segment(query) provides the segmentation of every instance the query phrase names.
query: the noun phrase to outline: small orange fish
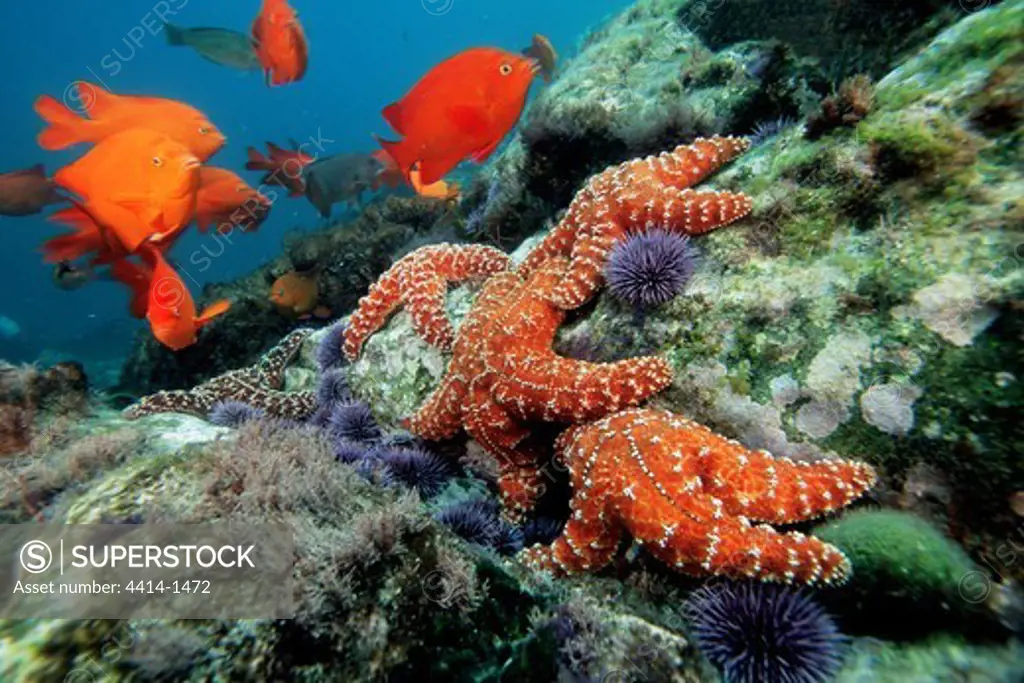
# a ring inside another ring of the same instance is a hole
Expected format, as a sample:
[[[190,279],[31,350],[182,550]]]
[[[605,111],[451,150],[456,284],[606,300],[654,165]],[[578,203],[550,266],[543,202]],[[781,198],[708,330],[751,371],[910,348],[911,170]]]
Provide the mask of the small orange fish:
[[[198,330],[229,309],[230,301],[220,300],[211,304],[197,316],[194,300],[181,278],[170,266],[155,246],[146,243],[139,252],[151,271],[145,314],[155,337],[161,344],[177,352],[197,342]]]
[[[297,149],[293,150],[287,150],[267,141],[268,156],[263,155],[253,147],[247,148],[248,160],[245,166],[246,170],[257,170],[268,171],[261,181],[265,185],[275,185],[283,187],[289,190],[289,196],[303,196],[306,191],[306,184],[302,172],[304,167],[314,162],[315,158],[303,153]]]
[[[435,183],[463,160],[469,158],[478,164],[487,159],[517,122],[524,107],[530,85],[541,67],[535,59],[494,48],[473,48],[451,57],[430,70],[403,99],[385,108],[382,114],[394,130],[405,138],[399,142],[377,139],[408,180],[411,171],[418,163],[423,186]]]
[[[443,180],[439,180],[429,185],[423,185],[421,181],[421,175],[418,167],[414,167],[410,172],[410,182],[413,188],[420,196],[448,201],[449,200],[457,200],[460,195],[460,189],[458,185],[453,183],[449,183]]]
[[[43,164],[37,165],[27,169],[0,174],[0,215],[11,216],[26,216],[39,213],[45,206],[66,201],[57,192],[54,184],[46,175]]]
[[[332,312],[326,307],[318,304],[319,296],[319,288],[318,283],[319,269],[304,272],[292,271],[281,276],[272,284],[269,298],[282,313],[304,319],[314,316],[320,318],[328,318]]]
[[[217,226],[217,231],[222,234],[230,233],[236,225],[246,232],[256,230],[269,214],[271,203],[267,198],[252,188],[236,174],[228,170],[204,165],[199,172],[200,178],[195,215],[195,219],[200,232],[206,233],[211,225]]]
[[[205,162],[224,146],[227,138],[200,112],[191,106],[172,100],[160,98],[116,95],[90,83],[79,82],[80,99],[89,118],[80,115],[49,96],[40,96],[35,103],[35,111],[50,125],[38,137],[39,146],[48,150],[63,149],[82,142],[97,143],[114,134],[133,128],[146,128],[162,133],[184,145],[198,158]]]
[[[297,14],[286,0],[264,0],[261,9],[252,26],[252,44],[257,57],[264,70],[267,85],[283,85],[301,80],[305,75],[308,64],[308,44]]]
[[[460,196],[460,189],[458,185],[441,180],[429,185],[422,184],[420,171],[417,164],[409,171],[409,183],[417,194],[421,196],[445,200],[457,200]],[[387,152],[383,149],[375,151],[372,156],[383,166],[377,177],[377,184],[375,188],[382,186],[394,188],[404,183],[405,178],[401,170]]]
[[[175,238],[193,217],[196,205],[196,194],[199,184],[199,161],[185,146],[162,133],[145,129],[130,129],[104,139],[79,160],[57,172],[54,177],[56,184],[83,198],[82,206],[100,227],[110,230],[128,253],[133,253],[147,240],[166,240]]]

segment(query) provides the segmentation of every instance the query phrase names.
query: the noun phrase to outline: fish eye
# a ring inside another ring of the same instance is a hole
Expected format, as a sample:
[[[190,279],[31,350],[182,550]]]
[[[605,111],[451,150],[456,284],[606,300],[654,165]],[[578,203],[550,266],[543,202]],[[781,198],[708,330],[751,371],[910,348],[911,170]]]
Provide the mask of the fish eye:
[[[199,126],[198,132],[202,135],[206,135],[210,133],[211,132],[210,128],[209,128],[205,126],[201,126],[200,128]]]
[[[512,65],[507,63],[503,63],[499,68],[499,72],[504,76],[512,75],[513,70]]]
[[[163,165],[163,161],[161,157],[157,156],[153,156],[152,161],[153,165],[157,167],[161,167]]]

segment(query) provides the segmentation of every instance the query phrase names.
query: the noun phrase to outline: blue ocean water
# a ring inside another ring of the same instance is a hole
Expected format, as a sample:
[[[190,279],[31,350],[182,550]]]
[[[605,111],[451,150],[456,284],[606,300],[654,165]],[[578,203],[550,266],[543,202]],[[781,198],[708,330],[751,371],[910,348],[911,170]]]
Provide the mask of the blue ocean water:
[[[228,136],[228,143],[212,163],[242,173],[255,187],[260,174],[243,172],[246,146],[271,141],[323,139],[326,154],[374,149],[371,133],[390,134],[380,108],[399,97],[431,66],[453,53],[474,45],[492,45],[514,50],[527,46],[534,32],[546,34],[565,57],[589,27],[629,4],[626,0],[522,0],[513,3],[496,0],[385,0],[381,2],[295,2],[310,43],[310,69],[303,81],[280,88],[266,88],[259,73],[245,74],[209,63],[187,48],[168,48],[157,14],[183,26],[215,26],[247,32],[259,6],[258,0],[226,3],[216,0],[170,0],[152,3],[117,0],[105,3],[16,3],[7,9],[0,31],[0,56],[10,67],[3,88],[0,173],[44,162],[48,174],[81,155],[82,147],[53,153],[39,149],[34,138],[43,127],[31,104],[42,93],[60,98],[77,79],[101,83],[116,93],[152,95],[182,100],[202,110]],[[44,348],[81,356],[110,356],[124,353],[138,324],[126,314],[127,298],[122,286],[103,280],[71,292],[56,288],[38,250],[41,242],[64,231],[41,216],[21,218],[0,217],[0,314],[16,322],[21,332],[13,336],[0,335],[0,358],[30,362]],[[195,295],[202,284],[236,277],[279,253],[282,236],[291,229],[315,229],[319,219],[306,200],[277,201],[271,216],[257,234],[238,241],[212,264],[190,256],[203,247],[203,237],[193,230],[176,245],[171,255],[184,270]]]

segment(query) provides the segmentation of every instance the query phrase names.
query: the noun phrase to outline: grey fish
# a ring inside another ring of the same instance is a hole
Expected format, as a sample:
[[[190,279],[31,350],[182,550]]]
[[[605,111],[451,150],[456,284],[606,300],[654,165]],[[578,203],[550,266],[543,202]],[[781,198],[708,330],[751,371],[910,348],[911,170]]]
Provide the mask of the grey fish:
[[[216,64],[245,71],[259,70],[261,66],[255,53],[249,36],[239,32],[220,28],[186,28],[167,23],[163,26],[166,30],[168,46],[187,46],[192,48],[202,57]]]
[[[0,174],[0,215],[13,216],[26,216],[39,213],[45,206],[66,201],[57,191],[56,187],[46,175],[43,165],[39,164],[31,168]]]
[[[358,205],[364,192],[377,190],[381,184],[379,176],[384,167],[368,153],[343,153],[320,159],[303,168],[303,176],[306,186],[306,196],[323,217],[330,217],[332,204],[342,202],[348,202]]]

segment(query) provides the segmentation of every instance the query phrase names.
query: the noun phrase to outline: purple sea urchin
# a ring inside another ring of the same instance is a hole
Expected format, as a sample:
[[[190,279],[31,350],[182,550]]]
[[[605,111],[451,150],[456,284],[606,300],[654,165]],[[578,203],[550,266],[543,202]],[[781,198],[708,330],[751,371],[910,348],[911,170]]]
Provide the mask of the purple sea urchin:
[[[806,593],[786,586],[756,582],[742,582],[706,586],[694,592],[687,601],[684,610],[690,621],[697,645],[730,683],[821,683],[832,679],[842,663],[842,653],[847,641],[825,610]]]
[[[633,234],[614,246],[609,256],[605,271],[605,275],[610,291],[619,299],[637,308],[649,308],[663,304],[677,295],[691,278],[696,264],[696,252],[690,243],[689,238],[659,229]]]
[[[376,442],[381,438],[382,432],[367,404],[359,402],[336,404],[328,418],[328,428],[333,438],[346,440],[361,443]]]
[[[522,530],[525,545],[531,546],[537,543],[544,545],[549,545],[561,534],[566,521],[549,517],[540,517],[529,520],[523,525]]]
[[[332,451],[335,457],[341,462],[347,464],[355,464],[360,462],[366,457],[368,452],[366,447],[360,444],[341,438],[333,439],[332,447]]]
[[[499,504],[495,501],[484,499],[473,499],[454,504],[443,509],[434,515],[435,519],[448,527],[457,535],[467,542],[491,549],[503,554],[513,554],[522,548],[522,533],[499,517]]]
[[[421,449],[387,448],[379,450],[379,456],[384,466],[384,482],[389,485],[398,483],[417,490],[424,498],[438,494],[453,474],[453,469],[448,461],[433,453]]]
[[[239,401],[228,400],[219,402],[213,406],[208,415],[208,419],[212,424],[223,427],[236,428],[247,422],[265,417],[265,412],[246,403]]]
[[[346,374],[340,369],[323,371],[317,387],[317,393],[318,411],[331,411],[335,405],[350,402],[352,398]]]
[[[320,372],[325,373],[330,370],[338,368],[347,363],[342,351],[342,347],[346,327],[346,323],[338,322],[331,326],[318,344],[315,351],[315,359]]]

